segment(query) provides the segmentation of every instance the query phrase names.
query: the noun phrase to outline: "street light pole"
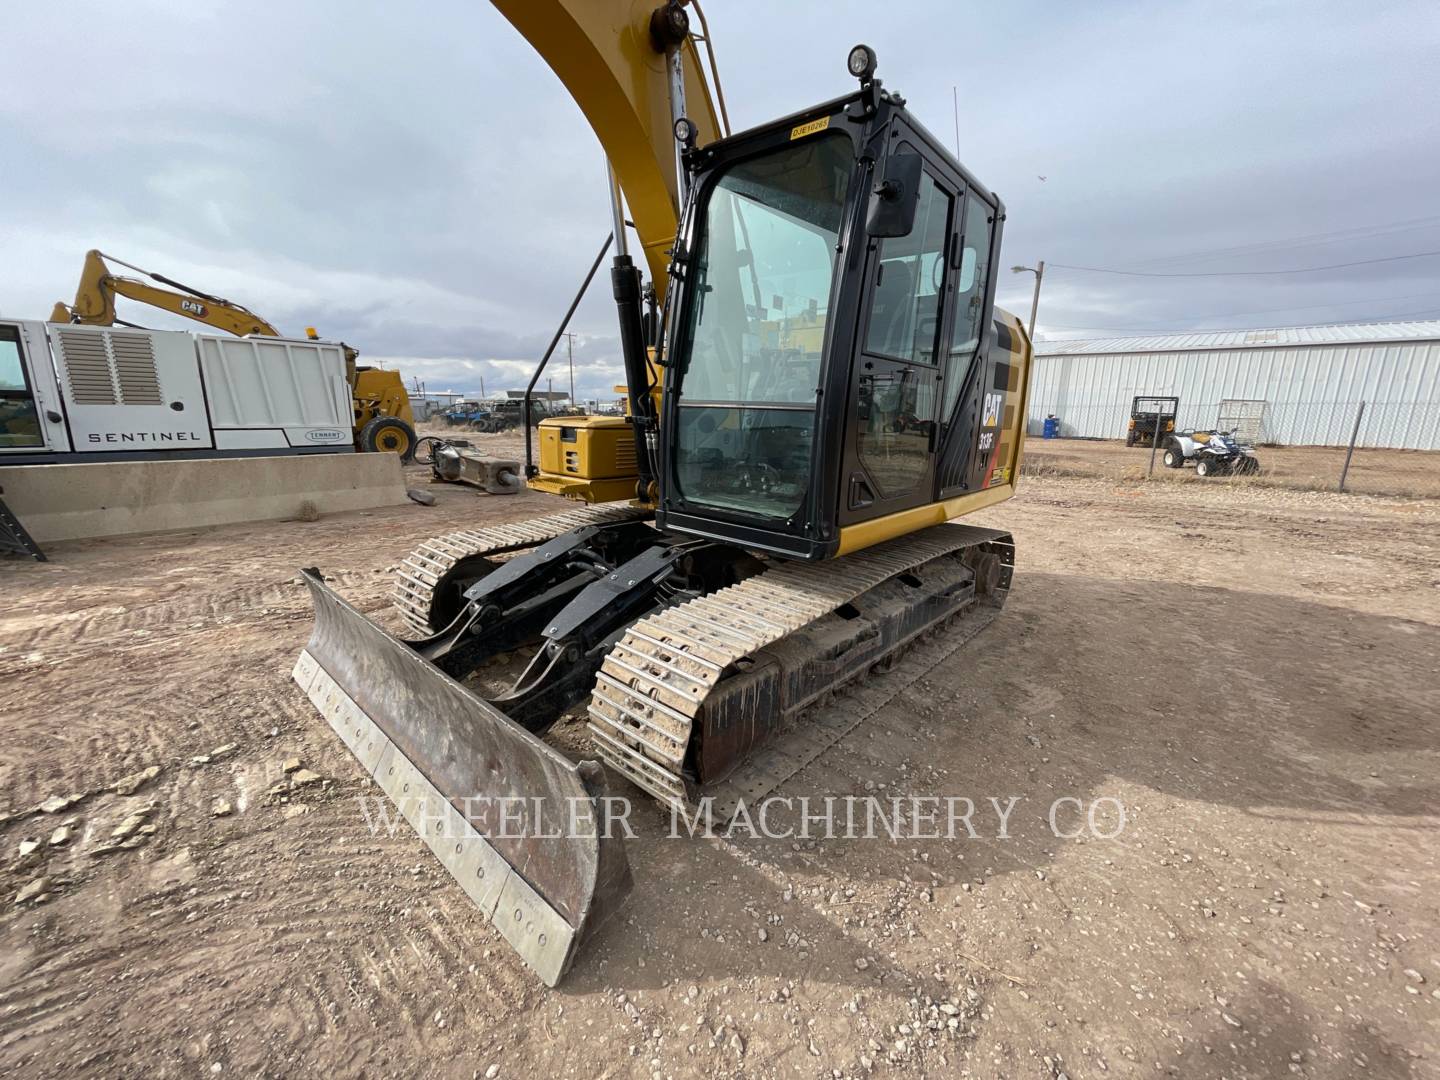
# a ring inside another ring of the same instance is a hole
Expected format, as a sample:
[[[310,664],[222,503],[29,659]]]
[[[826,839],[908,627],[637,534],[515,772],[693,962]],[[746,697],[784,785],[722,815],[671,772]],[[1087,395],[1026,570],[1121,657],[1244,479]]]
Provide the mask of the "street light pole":
[[[1028,332],[1033,345],[1034,334],[1039,298],[1045,265],[1044,261],[1040,260],[1036,267],[1018,266],[1013,266],[1011,271],[1016,273],[1029,272],[1035,274],[1035,283]]]

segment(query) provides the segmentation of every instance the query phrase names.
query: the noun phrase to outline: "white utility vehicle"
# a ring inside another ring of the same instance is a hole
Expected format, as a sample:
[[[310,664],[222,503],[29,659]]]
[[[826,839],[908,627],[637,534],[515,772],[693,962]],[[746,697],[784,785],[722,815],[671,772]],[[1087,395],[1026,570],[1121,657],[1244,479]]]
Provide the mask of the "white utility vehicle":
[[[0,464],[12,464],[353,452],[353,407],[343,347],[338,343],[253,336],[238,338],[197,333],[0,319]]]

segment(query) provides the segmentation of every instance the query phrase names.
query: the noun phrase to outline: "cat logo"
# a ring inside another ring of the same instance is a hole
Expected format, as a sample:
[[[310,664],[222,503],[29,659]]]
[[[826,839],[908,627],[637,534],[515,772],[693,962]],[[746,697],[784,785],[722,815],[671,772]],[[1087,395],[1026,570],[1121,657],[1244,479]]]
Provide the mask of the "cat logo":
[[[993,428],[999,426],[999,420],[1003,406],[1004,392],[992,392],[987,394],[985,399],[983,428]]]
[[[181,309],[184,313],[203,318],[208,315],[208,310],[204,305],[192,300],[184,299],[180,302]]]

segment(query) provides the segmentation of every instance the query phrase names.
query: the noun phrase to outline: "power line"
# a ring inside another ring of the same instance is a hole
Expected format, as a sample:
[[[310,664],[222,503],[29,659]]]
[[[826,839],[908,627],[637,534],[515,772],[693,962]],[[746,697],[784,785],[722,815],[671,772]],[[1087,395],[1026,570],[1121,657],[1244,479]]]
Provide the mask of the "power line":
[[[1435,289],[1418,294],[1408,294],[1400,296],[1367,298],[1308,305],[1299,305],[1266,309],[1251,309],[1227,312],[1177,316],[1175,321],[1188,322],[1209,319],[1220,319],[1258,314],[1325,309],[1341,306],[1351,306],[1367,304],[1388,304],[1414,299],[1427,299],[1438,298]],[[1152,329],[1147,327],[1071,327],[1079,329],[1105,329],[1114,328],[1137,329]]]
[[[1055,324],[1047,324],[1041,328],[1045,330],[1118,331],[1136,331],[1161,334],[1219,333],[1233,331],[1300,328],[1316,324],[1303,323],[1278,326],[1270,324],[1256,326],[1196,327],[1181,326],[1157,327],[1143,327],[1116,325],[1102,326],[1082,326]],[[1386,321],[1435,315],[1440,315],[1440,307],[1416,311],[1385,314],[1382,319]],[[1320,325],[1363,325],[1377,321],[1374,317]]]
[[[1300,248],[1373,238],[1399,232],[1422,231],[1440,227],[1440,214],[1389,223],[1366,225],[1281,239],[1273,239],[1154,258],[1140,261],[1140,266],[1161,266],[1197,261],[1229,255],[1240,255],[1273,252],[1289,248]]]
[[[1267,276],[1310,273],[1342,268],[1406,260],[1440,255],[1440,251],[1429,251],[1365,260],[1361,260],[1324,266],[1281,270],[1233,271],[1213,272],[1148,272],[1053,263],[1047,264],[1051,267],[1078,271],[1130,276],[1153,277],[1208,277]]]

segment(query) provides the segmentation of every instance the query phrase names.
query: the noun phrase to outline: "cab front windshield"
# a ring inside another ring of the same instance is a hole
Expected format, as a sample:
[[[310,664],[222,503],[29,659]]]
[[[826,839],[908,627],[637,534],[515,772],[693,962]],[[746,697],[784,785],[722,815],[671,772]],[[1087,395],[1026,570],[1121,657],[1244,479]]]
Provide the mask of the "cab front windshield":
[[[678,487],[687,503],[786,520],[802,508],[808,488],[825,331],[830,309],[837,243],[853,160],[852,142],[843,134],[833,133],[798,142],[731,167],[713,187],[701,215],[682,341],[676,435]]]

